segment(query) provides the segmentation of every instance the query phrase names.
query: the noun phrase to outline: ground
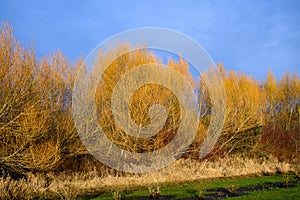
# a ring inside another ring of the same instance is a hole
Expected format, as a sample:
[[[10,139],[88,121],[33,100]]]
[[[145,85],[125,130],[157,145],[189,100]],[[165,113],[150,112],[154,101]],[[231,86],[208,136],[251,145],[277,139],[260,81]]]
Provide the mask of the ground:
[[[288,174],[280,174],[261,176],[253,176],[230,178],[200,180],[190,183],[169,183],[160,185],[158,183],[150,186],[155,189],[159,186],[160,196],[155,199],[220,199],[226,198],[227,199],[296,199],[300,199],[300,188],[299,179],[293,172]],[[135,188],[134,190],[118,191],[116,190],[119,195],[122,199],[138,200],[145,199],[151,199],[148,188],[142,188],[138,190]],[[110,193],[106,193],[91,199],[97,200],[104,199],[112,199],[113,195]]]

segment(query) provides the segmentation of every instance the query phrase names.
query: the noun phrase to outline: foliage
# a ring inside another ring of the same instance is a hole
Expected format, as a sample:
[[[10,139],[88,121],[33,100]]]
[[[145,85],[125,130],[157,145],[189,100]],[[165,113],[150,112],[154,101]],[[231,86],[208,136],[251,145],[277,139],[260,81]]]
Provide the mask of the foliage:
[[[103,171],[107,170],[92,160],[78,138],[75,126],[72,117],[72,90],[77,71],[83,61],[80,59],[72,64],[61,52],[57,52],[47,57],[37,60],[32,46],[26,49],[13,37],[12,27],[8,23],[3,23],[1,28],[0,41],[0,159],[1,176],[8,173],[22,175],[28,172],[70,170],[70,166],[78,166],[82,158],[89,160]],[[296,162],[300,162],[300,80],[297,74],[286,74],[277,81],[274,75],[270,71],[267,75],[266,81],[260,82],[244,74],[231,71],[227,72],[221,63],[218,66],[223,78],[227,101],[225,125],[221,136],[211,155],[218,155],[225,156],[230,154],[253,155],[268,155],[272,154],[283,160],[287,159]],[[100,52],[98,56],[104,60],[116,53],[121,56],[110,64],[99,81],[95,97],[99,122],[108,138],[120,147],[133,152],[149,152],[160,149],[169,143],[176,134],[181,120],[181,106],[175,94],[168,89],[158,84],[151,83],[139,88],[131,97],[129,103],[131,119],[141,127],[150,124],[150,117],[149,108],[155,104],[159,104],[166,108],[167,116],[165,124],[158,134],[149,138],[139,138],[128,135],[115,123],[111,108],[111,98],[113,90],[121,77],[136,66],[144,64],[162,64],[161,58],[144,48],[122,55],[121,53],[130,48],[130,44],[121,43],[118,47],[104,53]],[[211,103],[209,94],[203,78],[210,75],[205,73],[198,79],[192,76],[188,64],[182,57],[178,61],[170,59],[166,66],[179,72],[199,93],[198,99],[201,110],[200,122],[196,138],[185,156],[196,158],[210,122]]]

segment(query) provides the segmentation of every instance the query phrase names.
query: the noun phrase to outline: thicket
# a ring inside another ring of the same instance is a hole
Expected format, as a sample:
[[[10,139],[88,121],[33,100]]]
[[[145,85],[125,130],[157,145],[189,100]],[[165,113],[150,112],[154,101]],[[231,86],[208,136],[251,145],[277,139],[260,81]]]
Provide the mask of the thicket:
[[[28,172],[43,172],[60,170],[84,170],[82,164],[100,166],[89,154],[79,139],[72,116],[72,90],[77,71],[82,63],[82,58],[72,64],[61,52],[56,52],[45,58],[37,59],[33,47],[25,48],[14,38],[12,27],[4,22],[1,28],[0,45],[0,173],[24,174]],[[269,71],[265,81],[259,81],[240,72],[226,71],[221,63],[217,66],[222,74],[226,95],[226,119],[221,137],[208,157],[214,157],[235,154],[246,156],[267,156],[272,154],[280,159],[299,163],[300,145],[300,80],[297,74],[286,73],[279,80]],[[148,109],[153,103],[161,104],[167,108],[168,113],[165,125],[156,136],[145,139],[130,136],[118,128],[114,121],[110,106],[110,100],[114,87],[123,74],[138,65],[150,63],[162,64],[160,57],[145,49],[141,49],[121,56],[110,65],[99,82],[95,97],[99,122],[109,139],[124,149],[136,152],[152,151],[161,148],[170,142],[178,129],[181,111],[179,102],[175,95],[168,89],[156,84],[148,84],[138,89],[132,96],[130,100],[131,116],[133,121],[142,126],[149,124],[150,120]],[[201,109],[200,122],[196,138],[184,156],[196,159],[210,120],[211,101],[204,80],[194,78],[189,71],[189,65],[182,57],[178,61],[169,59],[167,66],[180,72],[193,86],[199,88],[199,102]],[[120,46],[112,51],[129,48],[129,44],[120,44]],[[101,56],[109,56],[109,52]]]

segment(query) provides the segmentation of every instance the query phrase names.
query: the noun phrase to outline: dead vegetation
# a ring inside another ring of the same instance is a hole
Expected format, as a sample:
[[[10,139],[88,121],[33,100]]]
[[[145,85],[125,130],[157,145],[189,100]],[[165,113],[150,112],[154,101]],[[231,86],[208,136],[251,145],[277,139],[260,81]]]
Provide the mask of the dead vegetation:
[[[176,161],[168,167],[155,172],[140,175],[136,174],[125,174],[122,176],[116,176],[113,174],[108,174],[101,176],[98,174],[103,173],[96,170],[88,172],[74,173],[65,174],[67,172],[40,174],[27,173],[26,179],[13,180],[9,177],[4,178],[0,178],[0,192],[0,199],[18,199],[22,198],[33,199],[37,198],[42,199],[58,198],[63,199],[74,199],[81,196],[96,196],[104,192],[116,192],[112,189],[117,187],[118,191],[122,191],[127,189],[142,188],[148,188],[150,193],[155,196],[159,195],[159,187],[164,184],[171,183],[179,183],[197,181],[195,180],[223,177],[243,176],[252,174],[259,175],[278,173],[285,173],[296,170],[294,166],[284,162],[280,162],[275,158],[271,158],[263,160],[259,159],[249,159],[233,157],[228,157],[219,160],[202,162],[189,159],[181,159]],[[115,195],[120,196],[120,192]]]

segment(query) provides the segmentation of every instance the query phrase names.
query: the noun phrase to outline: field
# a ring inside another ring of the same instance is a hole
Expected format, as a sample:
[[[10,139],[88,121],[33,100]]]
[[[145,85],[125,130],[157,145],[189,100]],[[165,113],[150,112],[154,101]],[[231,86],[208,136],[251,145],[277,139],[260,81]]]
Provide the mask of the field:
[[[0,178],[0,199],[20,199],[21,197],[27,199],[117,199],[123,198],[130,199],[142,199],[149,198],[151,193],[155,196],[159,195],[161,199],[172,198],[186,199],[200,197],[206,199],[221,198],[236,196],[243,198],[250,195],[258,196],[260,199],[262,194],[267,197],[274,193],[278,192],[281,196],[276,195],[279,199],[283,194],[285,199],[289,198],[293,199],[292,196],[299,196],[299,184],[297,181],[297,166],[278,161],[274,158],[263,160],[259,160],[231,157],[221,159],[212,161],[196,161],[184,159],[179,159],[171,165],[158,171],[144,174],[112,174],[100,175],[96,168],[91,172],[71,173],[68,174],[65,172],[58,173],[36,174],[31,173],[27,174],[27,179],[14,180],[9,178]],[[292,195],[290,198],[285,195]],[[113,195],[119,196],[114,198]],[[256,190],[260,192],[253,192]]]
[[[155,188],[159,187],[160,194],[155,198],[160,199],[224,199],[222,198],[233,199],[295,199],[300,198],[300,193],[299,176],[297,181],[295,174],[283,174],[279,175],[273,175],[256,177],[254,176],[230,178],[214,179],[208,179],[200,180],[190,183],[167,183],[160,185],[152,186]],[[114,194],[118,193],[123,199],[151,199],[149,189],[144,188],[139,190],[133,189],[132,190],[116,191]],[[93,199],[95,200],[106,199],[113,199],[113,194],[103,194]]]

